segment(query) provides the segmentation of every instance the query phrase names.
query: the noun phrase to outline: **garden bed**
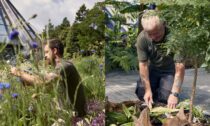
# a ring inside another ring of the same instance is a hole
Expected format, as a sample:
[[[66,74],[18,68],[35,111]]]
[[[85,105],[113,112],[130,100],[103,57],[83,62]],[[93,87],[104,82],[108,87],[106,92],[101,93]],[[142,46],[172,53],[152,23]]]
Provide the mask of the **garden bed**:
[[[142,101],[126,101],[119,103],[114,103],[107,100],[106,103],[106,126],[114,125],[125,126],[134,126],[134,117],[139,118],[143,110],[145,110],[146,106]],[[166,122],[168,117],[171,116],[176,117],[177,112],[178,114],[179,109],[173,109],[175,110],[167,109],[165,106],[167,105],[160,103],[156,103],[153,107],[153,109],[149,112],[150,121],[153,126],[162,126],[164,122]],[[193,126],[209,126],[210,124],[210,119],[208,115],[204,115],[202,112],[202,110],[197,107],[194,107],[193,112],[194,117],[193,119],[193,123],[188,125]],[[189,106],[188,101],[183,101],[177,106],[178,108],[183,107],[185,108],[184,111],[186,117],[188,120],[189,110]],[[145,117],[144,117],[143,120],[147,118]]]

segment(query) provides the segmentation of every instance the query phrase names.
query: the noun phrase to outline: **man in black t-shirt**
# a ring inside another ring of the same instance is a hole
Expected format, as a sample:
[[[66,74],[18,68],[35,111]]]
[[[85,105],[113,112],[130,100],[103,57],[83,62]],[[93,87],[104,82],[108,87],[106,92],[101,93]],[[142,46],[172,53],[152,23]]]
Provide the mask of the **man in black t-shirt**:
[[[58,91],[60,96],[60,100],[63,101],[61,104],[65,102],[65,100],[69,100],[68,102],[72,103],[70,104],[75,104],[75,107],[80,117],[85,115],[85,107],[86,103],[83,86],[81,82],[81,79],[79,74],[75,67],[71,62],[62,60],[61,62],[56,65],[56,71],[57,75],[61,75],[61,77],[59,81],[60,87],[58,87]],[[66,99],[66,92],[68,92],[67,96],[69,96]],[[76,94],[76,99],[74,98],[75,96]],[[77,101],[74,101],[75,100]]]
[[[78,113],[78,116],[82,117],[82,116],[86,115],[85,109],[86,101],[84,93],[83,87],[80,76],[74,65],[70,62],[68,62],[62,59],[64,50],[64,47],[60,40],[54,39],[50,39],[45,46],[44,50],[45,56],[45,60],[47,64],[53,66],[55,69],[55,71],[44,75],[44,80],[38,75],[33,75],[26,73],[23,71],[14,67],[11,68],[11,73],[16,76],[20,77],[23,81],[30,85],[38,85],[46,83],[50,83],[51,81],[58,80],[59,84],[57,89],[59,97],[59,104],[62,106],[71,103],[71,104],[75,104],[75,108]]]

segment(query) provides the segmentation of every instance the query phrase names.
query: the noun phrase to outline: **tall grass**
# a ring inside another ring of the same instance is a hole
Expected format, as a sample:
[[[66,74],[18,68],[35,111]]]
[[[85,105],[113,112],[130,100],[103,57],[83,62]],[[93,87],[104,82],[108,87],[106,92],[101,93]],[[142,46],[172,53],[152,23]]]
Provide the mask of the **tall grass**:
[[[74,61],[73,61],[75,64],[82,77],[82,78],[89,77],[82,83],[84,83],[86,96],[91,99],[95,99],[104,100],[105,96],[105,84],[104,65],[104,58],[101,58],[95,55],[87,57],[79,57]]]
[[[0,80],[3,84],[1,91],[0,102],[0,126],[24,126],[33,125],[46,126],[55,124],[62,125],[76,125],[73,109],[68,106],[66,107],[60,107],[58,100],[58,93],[56,89],[58,85],[56,81],[48,84],[44,86],[24,86],[23,82],[17,77],[12,76],[10,73],[10,66],[4,60],[0,60]],[[73,59],[72,60],[78,70],[80,74],[82,79],[82,83],[85,87],[85,95],[88,100],[88,111],[93,111],[88,113],[88,114],[84,119],[87,125],[97,124],[104,125],[104,114],[103,107],[105,91],[105,87],[104,78],[105,78],[104,71],[104,62],[103,58],[93,55],[94,56],[84,57],[79,56]],[[28,71],[33,74],[37,74],[41,76],[48,72],[52,70],[44,65],[41,61],[38,70],[35,65],[33,60],[30,62],[22,58],[17,58],[17,60],[21,59],[16,67]],[[11,84],[9,87],[5,87],[4,84],[5,83]]]

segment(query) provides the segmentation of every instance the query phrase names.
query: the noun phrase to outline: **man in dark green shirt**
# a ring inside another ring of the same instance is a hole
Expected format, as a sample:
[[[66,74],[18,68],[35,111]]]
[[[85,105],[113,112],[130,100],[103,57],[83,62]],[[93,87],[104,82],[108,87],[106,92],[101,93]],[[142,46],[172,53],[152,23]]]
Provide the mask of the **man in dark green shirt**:
[[[86,112],[85,111],[85,107],[86,103],[84,91],[80,76],[78,72],[73,64],[74,63],[72,63],[68,61],[62,60],[61,62],[56,65],[56,74],[61,76],[59,82],[58,91],[60,98],[59,96],[60,101],[60,105],[63,106],[62,103],[63,105],[66,101],[67,99],[67,104],[69,104],[69,102],[72,106],[74,103],[74,106],[77,112],[78,112],[78,116],[84,116]],[[76,94],[76,98],[75,96]]]
[[[160,18],[155,10],[148,10],[143,14],[141,22],[144,30],[138,36],[136,45],[137,49],[139,64],[140,81],[138,81],[137,85],[136,94],[141,100],[144,99],[147,105],[151,108],[153,100],[165,103],[167,103],[169,108],[175,108],[178,102],[179,98],[179,94],[181,90],[181,86],[184,78],[184,69],[185,71],[184,59],[181,55],[175,54],[174,56],[170,55],[166,55],[166,51],[160,46],[167,41],[167,36],[169,32],[165,25],[164,21],[160,19]]]
[[[66,61],[62,59],[64,50],[64,47],[60,40],[54,39],[50,39],[45,46],[44,50],[45,54],[45,60],[47,64],[52,66],[55,68],[55,72],[47,73],[44,77],[44,81],[40,76],[36,75],[31,75],[21,70],[14,67],[11,68],[11,73],[19,77],[25,82],[30,85],[39,85],[45,83],[49,83],[54,80],[58,80],[59,84],[57,89],[59,96],[58,98],[60,107],[66,106],[66,104],[75,104],[75,106],[74,106],[80,117],[84,116],[86,113],[85,111],[86,101],[84,93],[83,86],[81,83],[81,79],[79,74],[74,65],[70,62]]]

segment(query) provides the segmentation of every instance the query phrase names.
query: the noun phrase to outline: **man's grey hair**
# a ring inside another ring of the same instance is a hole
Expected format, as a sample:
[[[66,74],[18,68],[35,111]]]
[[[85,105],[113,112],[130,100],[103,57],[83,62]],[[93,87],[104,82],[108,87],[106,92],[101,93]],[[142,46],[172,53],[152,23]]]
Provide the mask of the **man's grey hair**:
[[[153,30],[155,28],[160,26],[164,24],[163,18],[162,20],[160,17],[158,11],[154,10],[146,10],[143,15],[141,20],[142,28],[143,26],[144,30],[149,31]]]

